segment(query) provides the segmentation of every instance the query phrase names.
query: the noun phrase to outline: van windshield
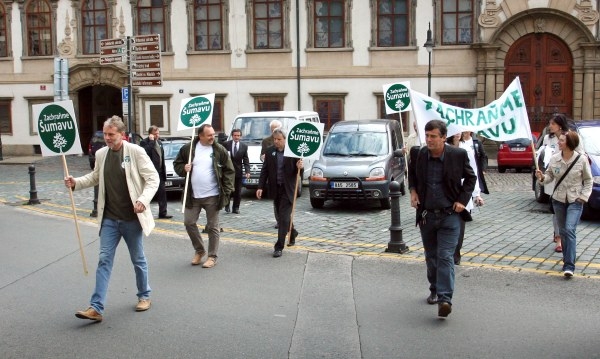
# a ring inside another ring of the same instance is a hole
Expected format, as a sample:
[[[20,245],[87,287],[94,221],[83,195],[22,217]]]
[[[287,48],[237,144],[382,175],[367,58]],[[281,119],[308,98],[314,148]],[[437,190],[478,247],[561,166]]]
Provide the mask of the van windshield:
[[[329,133],[325,145],[323,152],[323,156],[382,156],[388,154],[388,145],[386,133],[382,132],[341,132],[337,133]]]
[[[238,117],[233,124],[233,129],[241,129],[242,133],[242,142],[261,142],[265,138],[271,136],[270,123],[274,120],[278,120],[285,124],[287,119],[292,120],[294,118],[279,117],[281,118],[269,117]]]

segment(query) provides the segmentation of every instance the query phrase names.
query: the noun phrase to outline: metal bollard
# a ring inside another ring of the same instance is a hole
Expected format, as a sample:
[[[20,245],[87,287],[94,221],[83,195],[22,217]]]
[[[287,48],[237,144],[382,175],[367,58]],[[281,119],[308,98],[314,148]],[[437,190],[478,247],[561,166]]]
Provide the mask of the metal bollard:
[[[35,167],[32,163],[29,167],[30,183],[30,198],[28,202],[28,205],[40,204],[40,202],[38,198],[37,197],[37,192],[35,182]]]
[[[391,226],[389,227],[390,235],[390,241],[388,242],[388,246],[385,252],[398,253],[406,253],[409,249],[404,242],[402,238],[402,233],[403,229],[401,225],[400,212],[400,198],[401,194],[400,189],[400,184],[396,181],[391,181],[389,187],[390,191],[389,195],[391,200]]]

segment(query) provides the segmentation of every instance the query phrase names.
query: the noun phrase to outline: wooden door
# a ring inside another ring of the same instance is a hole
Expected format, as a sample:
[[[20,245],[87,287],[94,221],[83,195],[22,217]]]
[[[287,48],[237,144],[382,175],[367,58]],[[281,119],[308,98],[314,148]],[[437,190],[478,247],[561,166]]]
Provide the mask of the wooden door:
[[[540,34],[536,33],[523,36],[510,47],[505,62],[505,86],[509,85],[515,77],[519,76],[526,104],[532,131],[541,131],[554,113],[563,113],[572,118],[573,98],[573,84],[572,55],[566,44],[559,38],[551,34]]]

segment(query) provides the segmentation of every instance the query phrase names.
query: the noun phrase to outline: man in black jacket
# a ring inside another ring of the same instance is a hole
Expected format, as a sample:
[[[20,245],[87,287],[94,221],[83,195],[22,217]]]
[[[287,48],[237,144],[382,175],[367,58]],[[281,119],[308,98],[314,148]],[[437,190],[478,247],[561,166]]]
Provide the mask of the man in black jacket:
[[[272,133],[274,144],[266,150],[264,161],[261,171],[258,188],[256,195],[258,199],[261,199],[264,187],[268,185],[269,192],[274,198],[274,205],[279,216],[278,239],[274,247],[273,257],[281,257],[287,233],[291,230],[291,234],[289,246],[294,245],[298,233],[290,223],[297,178],[302,178],[303,172],[303,163],[302,159],[289,157],[284,157],[285,141],[286,136],[281,129],[275,129]]]
[[[438,304],[438,316],[447,317],[451,312],[454,287],[454,266],[453,255],[458,242],[462,218],[475,186],[476,176],[469,163],[467,152],[463,149],[446,145],[447,129],[445,123],[439,120],[432,120],[425,125],[426,147],[411,149],[411,159],[409,167],[409,185],[411,196],[411,205],[417,209],[417,225],[419,225],[424,248],[427,268],[427,277],[430,284],[430,296],[426,299],[429,304]]]
[[[159,175],[160,183],[156,195],[159,206],[159,213],[158,218],[163,219],[169,219],[173,217],[167,213],[167,199],[165,185],[166,177],[166,173],[164,155],[164,151],[162,143],[160,140],[160,135],[159,128],[154,125],[149,127],[148,133],[149,133],[148,137],[140,142],[140,146],[144,148],[147,154],[150,158]]]
[[[241,129],[233,129],[231,132],[232,140],[225,142],[224,146],[229,153],[235,170],[234,192],[232,193],[233,201],[232,212],[238,214],[241,201],[242,184],[243,172],[245,174],[246,179],[250,178],[250,169],[248,153],[248,146],[244,143],[241,142],[242,133]],[[231,211],[229,202],[225,207],[225,211],[229,213]]]

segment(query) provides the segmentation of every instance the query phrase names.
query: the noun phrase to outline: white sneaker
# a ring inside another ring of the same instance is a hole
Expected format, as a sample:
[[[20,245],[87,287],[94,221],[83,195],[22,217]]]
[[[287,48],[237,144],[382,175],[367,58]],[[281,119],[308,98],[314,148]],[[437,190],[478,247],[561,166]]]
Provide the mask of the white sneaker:
[[[565,270],[564,273],[564,277],[569,278],[573,277],[573,271],[569,270]]]

